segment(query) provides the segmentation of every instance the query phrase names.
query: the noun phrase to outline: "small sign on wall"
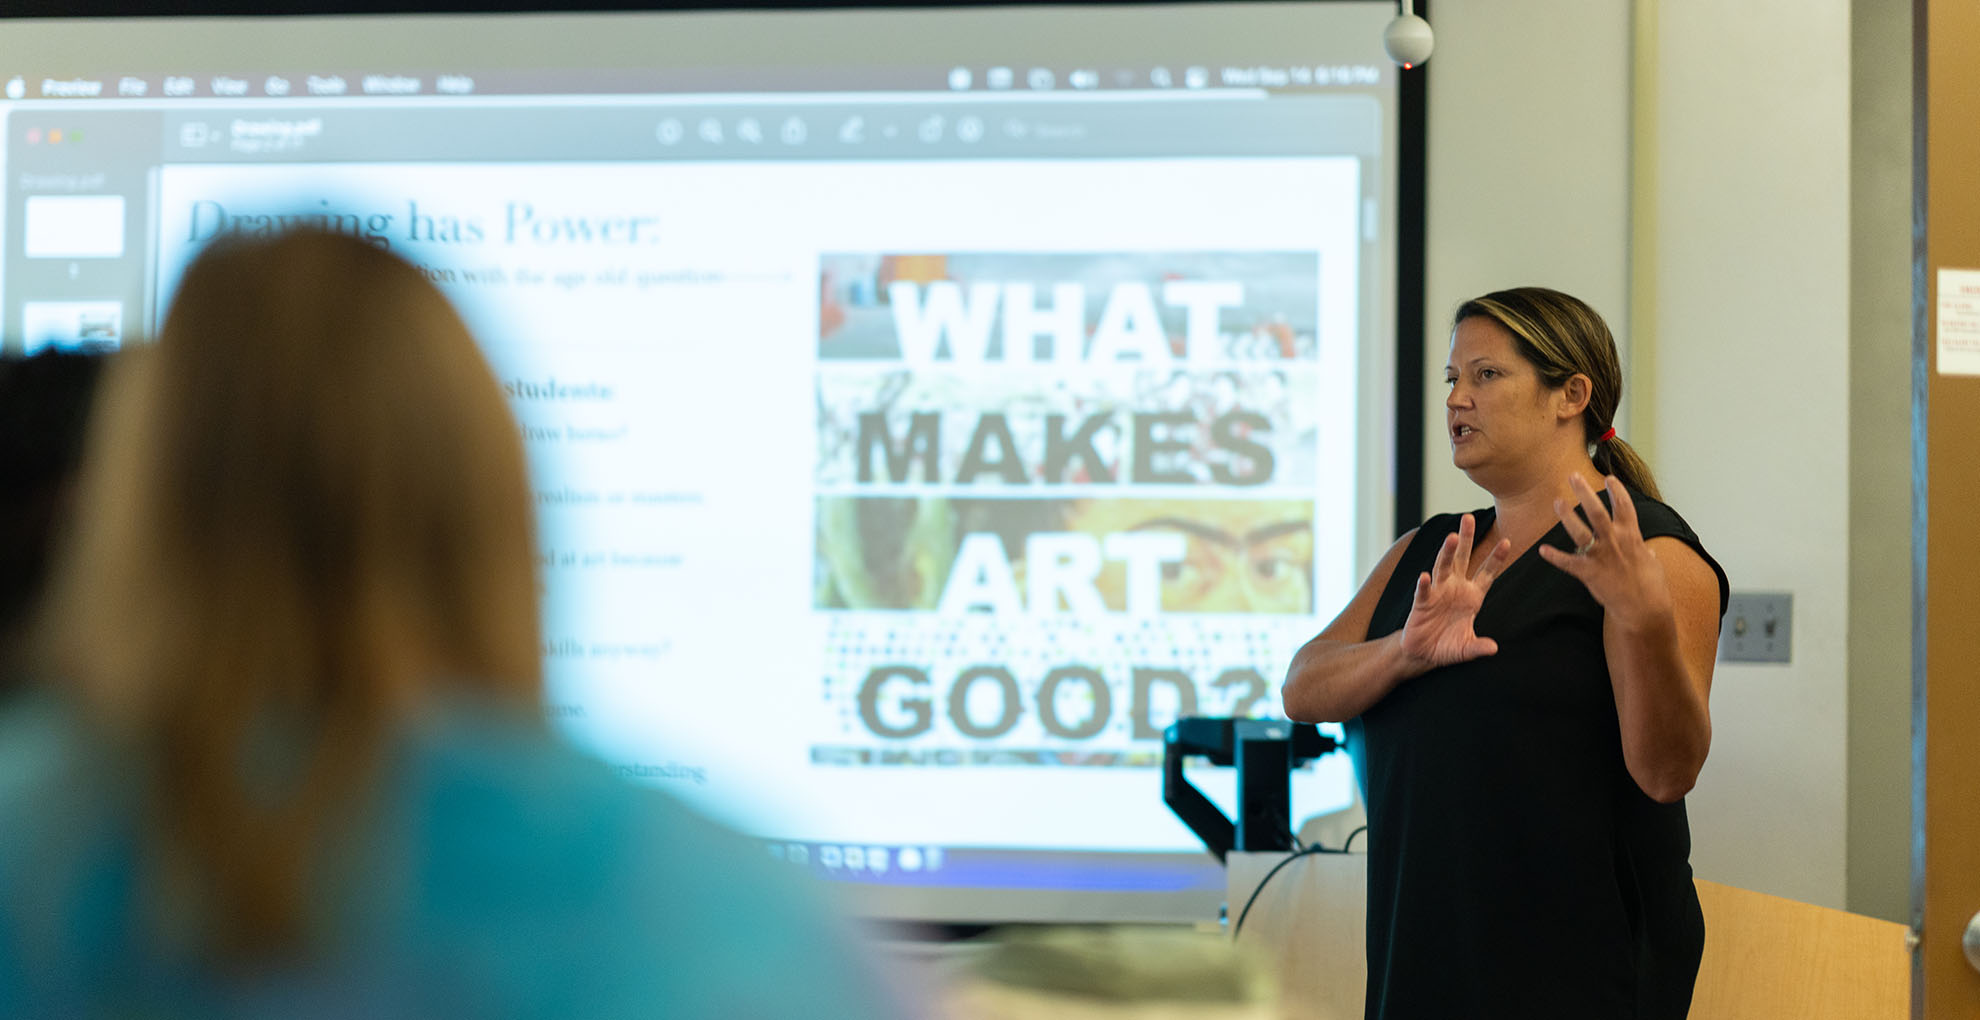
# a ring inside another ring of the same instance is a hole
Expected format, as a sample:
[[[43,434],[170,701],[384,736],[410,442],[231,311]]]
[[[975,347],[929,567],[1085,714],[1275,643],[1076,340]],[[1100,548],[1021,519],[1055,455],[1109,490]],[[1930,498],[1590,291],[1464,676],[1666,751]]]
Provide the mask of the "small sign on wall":
[[[1937,372],[1942,375],[1980,375],[1980,270],[1941,268],[1938,272],[1937,347]]]

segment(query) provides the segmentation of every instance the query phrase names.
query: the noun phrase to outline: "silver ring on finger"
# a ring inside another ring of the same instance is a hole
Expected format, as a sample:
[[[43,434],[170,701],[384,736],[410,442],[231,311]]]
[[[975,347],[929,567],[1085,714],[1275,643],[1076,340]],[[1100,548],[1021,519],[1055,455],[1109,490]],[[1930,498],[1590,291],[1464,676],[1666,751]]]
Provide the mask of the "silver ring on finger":
[[[1577,546],[1573,551],[1574,555],[1578,556],[1587,554],[1592,550],[1596,543],[1597,539],[1591,538],[1590,540]]]

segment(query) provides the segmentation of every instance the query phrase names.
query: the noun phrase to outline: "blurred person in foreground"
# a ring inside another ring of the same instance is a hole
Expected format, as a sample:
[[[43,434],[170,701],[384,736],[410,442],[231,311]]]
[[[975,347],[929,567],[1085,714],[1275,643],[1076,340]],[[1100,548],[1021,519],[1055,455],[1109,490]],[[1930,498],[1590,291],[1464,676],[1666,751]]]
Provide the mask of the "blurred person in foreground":
[[[51,551],[73,512],[73,487],[80,466],[83,431],[104,358],[87,352],[47,351],[31,357],[0,357],[0,702],[18,692],[39,670],[28,637],[46,582]]]
[[[78,710],[19,713],[0,735],[0,1015],[452,1017],[885,1017],[894,1015],[869,966],[795,873],[657,792],[630,787],[554,738],[543,718],[533,524],[521,439],[496,380],[448,302],[406,262],[351,238],[304,233],[211,247],[188,270],[156,346],[128,354],[112,375],[90,440],[75,548],[51,596],[51,643]]]

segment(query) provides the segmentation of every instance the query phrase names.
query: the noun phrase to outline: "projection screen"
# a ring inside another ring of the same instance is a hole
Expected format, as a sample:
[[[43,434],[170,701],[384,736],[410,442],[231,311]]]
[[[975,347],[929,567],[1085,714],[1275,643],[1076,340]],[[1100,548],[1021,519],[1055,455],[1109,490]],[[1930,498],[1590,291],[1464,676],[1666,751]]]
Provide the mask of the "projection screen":
[[[8,20],[0,44],[4,128],[0,313],[7,353],[134,345],[155,331],[186,261],[213,238],[310,224],[357,235],[409,258],[458,305],[505,383],[531,457],[541,538],[548,711],[560,730],[632,781],[664,788],[762,840],[764,852],[835,882],[856,911],[876,917],[943,921],[1209,919],[1224,889],[1220,867],[1160,802],[1161,731],[1178,714],[1274,716],[1288,656],[1338,610],[1390,540],[1413,438],[1397,446],[1400,82],[1379,41],[1396,5],[1379,2],[245,18]],[[1293,773],[1294,820],[1348,806],[1351,768],[1337,754]],[[1194,781],[1230,810],[1229,769],[1197,768]]]

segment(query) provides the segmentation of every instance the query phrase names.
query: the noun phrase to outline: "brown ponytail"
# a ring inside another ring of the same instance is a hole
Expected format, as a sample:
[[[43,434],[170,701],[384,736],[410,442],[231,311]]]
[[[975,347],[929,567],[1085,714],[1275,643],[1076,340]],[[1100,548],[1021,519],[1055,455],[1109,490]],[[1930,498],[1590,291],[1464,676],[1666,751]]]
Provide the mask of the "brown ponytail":
[[[1630,489],[1657,500],[1662,499],[1648,465],[1627,442],[1618,437],[1612,437],[1597,444],[1592,458],[1597,469],[1606,475],[1614,475]]]

